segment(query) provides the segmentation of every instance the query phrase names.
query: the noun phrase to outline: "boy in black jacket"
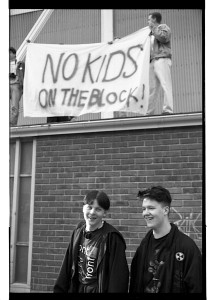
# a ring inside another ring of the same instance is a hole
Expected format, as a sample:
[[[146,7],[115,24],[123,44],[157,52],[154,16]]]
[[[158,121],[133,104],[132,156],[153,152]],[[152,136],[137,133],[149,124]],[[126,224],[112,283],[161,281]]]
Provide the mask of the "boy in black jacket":
[[[144,191],[139,191],[138,197],[142,197],[143,218],[145,218],[147,225],[151,229],[146,235],[137,249],[131,264],[131,278],[129,292],[132,293],[202,293],[202,264],[201,253],[193,240],[179,230],[175,224],[169,222],[169,216],[170,206],[172,199],[168,190],[160,186],[156,186]]]
[[[54,293],[128,293],[128,288],[129,272],[125,253],[126,245],[123,237],[119,231],[105,221],[101,220],[105,217],[110,205],[110,201],[107,195],[102,191],[94,191],[89,192],[84,199],[83,212],[85,222],[80,222],[75,230],[74,230],[68,247],[61,267],[59,275],[54,287]]]

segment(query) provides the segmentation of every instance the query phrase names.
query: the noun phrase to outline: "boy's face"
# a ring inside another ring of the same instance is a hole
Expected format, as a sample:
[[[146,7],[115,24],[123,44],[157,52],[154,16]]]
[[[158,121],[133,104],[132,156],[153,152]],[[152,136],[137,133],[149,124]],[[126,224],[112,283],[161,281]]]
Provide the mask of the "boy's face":
[[[166,206],[162,203],[160,203],[152,199],[148,198],[144,198],[142,204],[142,208],[143,212],[142,213],[145,220],[149,228],[155,229],[162,228],[160,227],[164,224],[165,218],[168,218],[168,214],[169,210],[168,206]]]
[[[106,209],[105,211],[100,205],[99,207],[97,200],[95,200],[90,204],[85,204],[83,207],[83,212],[86,223],[90,229],[90,230],[94,230],[98,228],[101,224],[103,217],[105,217],[106,213]]]

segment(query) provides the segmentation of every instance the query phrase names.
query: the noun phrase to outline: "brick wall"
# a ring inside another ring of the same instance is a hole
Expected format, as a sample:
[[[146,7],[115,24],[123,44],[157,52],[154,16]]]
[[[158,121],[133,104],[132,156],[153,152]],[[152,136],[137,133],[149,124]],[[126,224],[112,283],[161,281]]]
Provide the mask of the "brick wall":
[[[93,189],[102,189],[110,196],[111,206],[107,221],[116,227],[124,236],[127,246],[126,254],[129,265],[136,249],[146,232],[145,222],[141,214],[141,204],[136,196],[139,189],[143,189],[158,184],[169,189],[173,197],[171,215],[171,220],[177,224],[179,228],[195,240],[200,249],[202,241],[201,217],[202,211],[202,127],[198,126],[164,129],[156,129],[95,133],[38,137],[37,142],[36,176],[35,187],[34,217],[32,261],[32,274],[31,287],[33,291],[51,292],[58,274],[64,254],[69,242],[71,233],[77,223],[83,219],[82,208],[82,200],[87,191]]]

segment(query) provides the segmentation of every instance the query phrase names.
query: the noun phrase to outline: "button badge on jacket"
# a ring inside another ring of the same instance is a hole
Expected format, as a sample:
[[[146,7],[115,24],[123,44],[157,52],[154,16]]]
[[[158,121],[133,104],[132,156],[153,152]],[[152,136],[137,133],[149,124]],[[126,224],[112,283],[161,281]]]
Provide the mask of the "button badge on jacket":
[[[183,261],[185,256],[184,255],[182,252],[177,252],[175,255],[176,259],[179,261]]]

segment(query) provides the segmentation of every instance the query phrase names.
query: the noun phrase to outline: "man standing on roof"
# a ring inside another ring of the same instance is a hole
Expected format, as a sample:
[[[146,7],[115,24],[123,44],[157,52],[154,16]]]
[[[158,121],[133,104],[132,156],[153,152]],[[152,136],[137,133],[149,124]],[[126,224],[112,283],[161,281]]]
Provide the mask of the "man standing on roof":
[[[173,99],[172,90],[171,67],[172,63],[171,59],[172,55],[171,50],[171,31],[169,27],[165,24],[161,24],[162,17],[159,12],[154,12],[149,14],[148,21],[149,27],[151,30],[150,36],[151,36],[150,61],[150,93],[149,98],[147,115],[153,115],[155,110],[155,106],[159,93],[161,85],[164,92],[164,98],[163,103],[162,114],[173,114]]]

